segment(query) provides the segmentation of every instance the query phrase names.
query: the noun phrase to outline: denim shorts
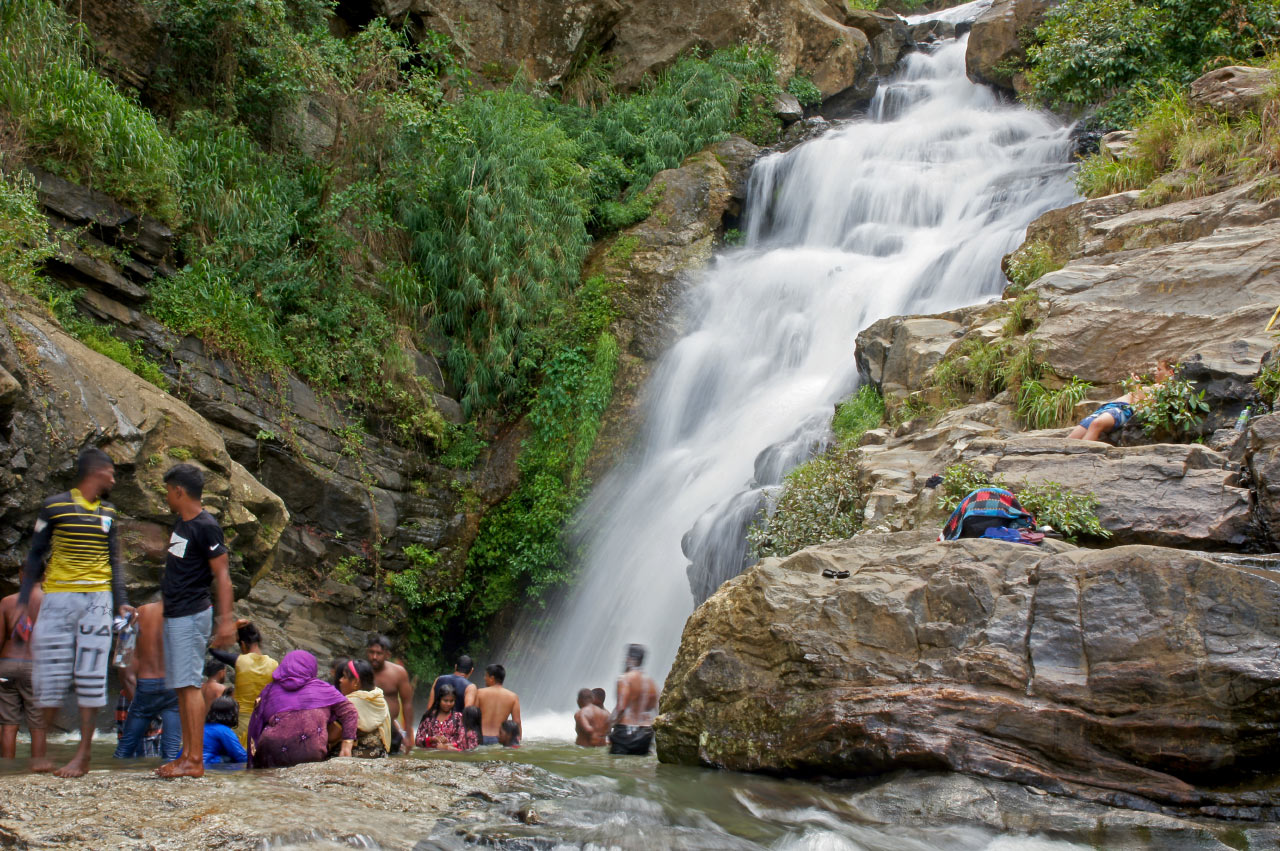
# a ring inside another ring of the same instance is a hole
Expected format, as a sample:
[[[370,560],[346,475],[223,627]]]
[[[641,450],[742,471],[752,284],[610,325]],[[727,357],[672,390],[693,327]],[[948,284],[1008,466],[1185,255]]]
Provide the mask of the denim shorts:
[[[1101,414],[1110,414],[1115,422],[1112,430],[1123,427],[1132,417],[1134,413],[1133,407],[1127,403],[1115,402],[1108,402],[1081,421],[1079,425],[1087,429]]]
[[[167,688],[176,689],[201,686],[203,682],[203,671],[206,652],[212,631],[213,609],[209,608],[192,615],[173,618],[164,617],[164,636],[165,680]]]

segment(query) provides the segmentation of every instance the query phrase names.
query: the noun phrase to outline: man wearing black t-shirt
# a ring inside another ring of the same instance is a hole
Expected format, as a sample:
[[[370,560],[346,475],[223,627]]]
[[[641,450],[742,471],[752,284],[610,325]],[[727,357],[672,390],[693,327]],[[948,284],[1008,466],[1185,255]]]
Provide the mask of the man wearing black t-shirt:
[[[232,613],[232,592],[227,551],[218,521],[202,508],[203,473],[191,464],[177,464],[164,475],[168,506],[179,517],[172,531],[161,589],[164,606],[164,645],[166,686],[177,691],[182,722],[183,751],[179,758],[156,769],[160,777],[203,776],[203,735],[205,704],[201,689],[205,656],[213,626],[213,604],[209,586],[215,585],[217,593],[217,627],[212,646],[225,647],[235,642],[235,623]]]

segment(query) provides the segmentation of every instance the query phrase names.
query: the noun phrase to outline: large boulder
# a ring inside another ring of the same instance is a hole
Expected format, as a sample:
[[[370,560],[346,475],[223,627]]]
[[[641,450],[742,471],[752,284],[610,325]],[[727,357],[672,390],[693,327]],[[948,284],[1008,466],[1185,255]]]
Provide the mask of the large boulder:
[[[1182,551],[1140,546],[1097,551],[1056,544],[1039,548],[991,541],[927,542],[927,533],[868,535],[804,550],[785,559],[767,559],[727,583],[691,616],[664,690],[657,727],[660,760],[750,771],[856,777],[909,768],[943,769],[1028,784],[1047,791],[1142,808],[1163,805],[1223,814],[1245,806],[1254,817],[1276,817],[1275,803],[1268,794],[1220,792],[1207,787],[1272,771],[1275,738],[1280,729],[1280,582],[1271,572],[1221,565]],[[851,571],[844,581],[821,578],[824,568]]]
[[[977,82],[985,83],[1009,90],[1020,90],[1023,84],[1017,68],[1026,56],[1024,45],[1028,37],[1043,20],[1046,14],[1060,0],[995,0],[973,23],[966,51],[966,68],[969,77]]]
[[[1249,111],[1258,111],[1268,100],[1276,77],[1270,68],[1243,66],[1229,66],[1216,69],[1205,74],[1191,83],[1191,102],[1235,114]]]
[[[239,594],[247,594],[252,578],[270,566],[277,543],[290,518],[283,501],[232,459],[219,432],[189,406],[63,333],[55,324],[33,312],[8,309],[6,326],[0,327],[0,365],[20,385],[0,402],[0,419],[5,423],[0,449],[4,497],[0,512],[5,530],[2,542],[5,582],[15,582],[17,565],[24,554],[20,543],[44,496],[70,484],[76,452],[88,446],[101,446],[117,464],[117,484],[110,497],[122,514],[120,528],[131,586],[144,593],[157,587],[172,517],[164,499],[163,472],[179,461],[191,461],[206,470],[205,505],[222,523],[232,555],[233,581]]]
[[[1246,379],[1257,373],[1261,357],[1273,347],[1265,328],[1276,306],[1275,294],[1280,282],[1280,220],[1273,219],[1251,227],[1219,227],[1207,236],[1078,260],[1039,279],[1033,286],[1046,307],[1045,316],[1034,335],[1054,372],[1063,377],[1076,376],[1096,384],[1114,384],[1134,372],[1146,372],[1156,360],[1184,361],[1195,356],[1218,365],[1219,371]]]
[[[902,395],[925,387],[930,372],[967,329],[966,322],[982,308],[971,308],[932,316],[893,316],[877,321],[858,334],[855,346],[855,358],[860,374],[888,396]]]
[[[1247,450],[1248,468],[1256,493],[1256,514],[1261,528],[1266,534],[1273,547],[1280,547],[1280,414],[1270,414],[1249,420]]]

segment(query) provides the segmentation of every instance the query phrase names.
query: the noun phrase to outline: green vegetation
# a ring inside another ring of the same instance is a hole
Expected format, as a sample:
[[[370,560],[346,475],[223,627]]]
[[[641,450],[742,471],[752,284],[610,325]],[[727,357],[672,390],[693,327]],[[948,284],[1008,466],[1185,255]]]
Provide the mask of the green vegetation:
[[[20,291],[47,301],[46,283],[40,272],[43,263],[57,253],[57,247],[47,236],[48,221],[40,210],[33,180],[28,174],[7,172],[3,168],[4,162],[0,159],[0,279]]]
[[[172,223],[178,224],[178,155],[172,142],[160,129],[151,115],[89,66],[86,47],[61,10],[46,0],[9,0],[0,7],[0,105],[18,140],[18,148],[42,167],[108,193],[137,208]]]
[[[1136,382],[1124,381],[1125,389],[1130,392],[1146,385],[1146,395],[1134,404],[1135,417],[1141,422],[1144,432],[1149,436],[1173,440],[1186,440],[1197,436],[1209,410],[1209,404],[1204,401],[1205,391],[1196,391],[1192,383],[1184,379],[1172,377],[1151,385],[1148,377],[1142,377]]]
[[[1170,84],[1180,88],[1210,68],[1262,57],[1275,49],[1280,31],[1280,7],[1272,0],[1064,0],[1047,15],[1027,49],[1029,68],[1027,77],[1033,99],[1052,108],[1076,112],[1102,105],[1093,121],[1104,128],[1124,126],[1145,111],[1143,104]]]
[[[1025,243],[1009,255],[1005,264],[1005,272],[1012,286],[1018,288],[1019,292],[1044,275],[1062,268],[1063,264],[1055,260],[1050,246],[1042,241],[1030,241]]]
[[[1017,415],[1025,426],[1036,429],[1046,429],[1070,424],[1075,406],[1085,398],[1092,385],[1074,376],[1065,386],[1054,388],[1036,379],[1030,379],[1023,382],[1018,390],[1016,406]]]
[[[857,392],[838,405],[832,421],[832,429],[839,444],[844,447],[854,447],[866,431],[878,427],[885,419],[885,402],[879,391],[872,384],[862,385]]]
[[[786,91],[793,95],[801,105],[805,107],[819,105],[822,100],[822,92],[810,77],[802,73],[797,73],[787,82]]]
[[[1280,127],[1271,116],[1280,97],[1277,93],[1261,111],[1229,116],[1193,106],[1181,91],[1167,94],[1149,103],[1134,131],[1131,147],[1116,159],[1103,151],[1082,161],[1076,179],[1082,193],[1092,197],[1135,189],[1143,189],[1142,204],[1152,206],[1218,192],[1230,183],[1239,183],[1280,170]]]
[[[805,547],[826,541],[848,538],[861,529],[865,496],[858,481],[857,452],[851,449],[840,449],[814,459],[798,467],[787,476],[773,512],[759,519],[748,532],[748,542],[759,556],[785,556]]]
[[[1274,407],[1278,398],[1280,398],[1280,360],[1273,356],[1270,360],[1268,360],[1253,383],[1254,386],[1262,396],[1268,406]]]
[[[952,512],[969,493],[984,487],[997,487],[1015,492],[1022,506],[1035,517],[1039,523],[1049,525],[1068,539],[1074,540],[1082,537],[1107,538],[1112,534],[1101,525],[1096,513],[1099,502],[1093,493],[1078,494],[1053,481],[1036,484],[1010,485],[998,476],[979,470],[970,464],[962,462],[948,466],[943,473],[943,481],[937,492],[937,507]]]

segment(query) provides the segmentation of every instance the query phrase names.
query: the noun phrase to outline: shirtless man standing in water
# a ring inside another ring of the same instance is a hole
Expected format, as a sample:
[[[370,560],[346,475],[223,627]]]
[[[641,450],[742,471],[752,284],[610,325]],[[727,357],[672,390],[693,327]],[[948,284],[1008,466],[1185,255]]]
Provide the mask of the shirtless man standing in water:
[[[641,645],[633,644],[628,646],[623,676],[618,681],[616,707],[610,718],[612,728],[609,735],[610,753],[622,755],[648,755],[654,736],[653,723],[657,713],[658,701],[658,688],[652,678],[643,672],[642,667],[645,650]]]
[[[609,714],[595,702],[592,690],[584,688],[579,691],[577,698],[579,710],[575,715],[576,744],[585,747],[599,747],[608,744]]]
[[[517,730],[517,743],[523,736],[519,699],[517,694],[505,687],[505,668],[500,664],[491,664],[486,668],[485,679],[486,687],[477,690],[475,701],[481,712],[481,744],[499,744],[499,736],[503,723],[510,718],[516,724]]]
[[[391,643],[384,635],[371,635],[368,641],[366,656],[374,671],[375,685],[382,690],[392,722],[392,742],[391,753],[410,753],[413,746],[413,736],[404,732],[415,730],[411,717],[413,710],[413,689],[408,672],[404,667],[390,660]]]

